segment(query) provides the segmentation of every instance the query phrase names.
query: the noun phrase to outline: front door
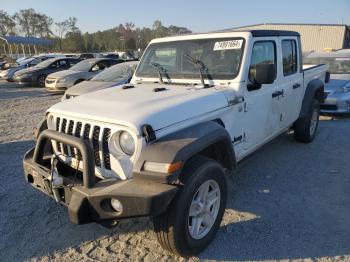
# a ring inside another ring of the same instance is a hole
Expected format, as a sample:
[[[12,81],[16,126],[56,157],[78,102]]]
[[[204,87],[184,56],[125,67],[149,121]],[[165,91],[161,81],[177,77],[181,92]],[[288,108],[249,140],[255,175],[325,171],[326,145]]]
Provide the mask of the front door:
[[[253,47],[250,60],[249,74],[246,77],[247,81],[246,82],[247,84],[244,96],[244,101],[242,113],[238,114],[235,123],[236,127],[240,132],[236,133],[234,137],[240,138],[242,134],[242,139],[234,142],[235,151],[239,159],[240,159],[252,152],[255,148],[272,136],[276,129],[276,125],[275,116],[272,115],[272,94],[277,84],[276,80],[271,84],[266,84],[259,86],[254,84],[255,74],[255,69],[258,64],[274,64],[277,72],[277,58],[276,43],[274,39],[262,38],[253,43]]]

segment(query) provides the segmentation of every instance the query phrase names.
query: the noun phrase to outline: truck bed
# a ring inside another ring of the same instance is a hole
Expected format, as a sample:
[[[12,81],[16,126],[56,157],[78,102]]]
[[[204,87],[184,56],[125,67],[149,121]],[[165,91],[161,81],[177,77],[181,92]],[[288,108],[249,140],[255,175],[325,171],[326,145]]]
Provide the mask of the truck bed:
[[[303,64],[304,83],[304,87],[306,88],[309,82],[313,80],[314,79],[318,78],[324,82],[325,80],[325,76],[327,69],[328,71],[328,66],[324,64],[313,65],[311,64],[305,64],[304,66]]]

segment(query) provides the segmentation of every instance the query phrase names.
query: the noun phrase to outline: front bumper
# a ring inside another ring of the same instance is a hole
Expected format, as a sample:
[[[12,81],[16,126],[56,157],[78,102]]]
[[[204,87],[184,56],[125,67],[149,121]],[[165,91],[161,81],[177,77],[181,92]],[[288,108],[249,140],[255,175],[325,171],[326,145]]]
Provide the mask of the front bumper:
[[[320,108],[320,112],[323,114],[349,114],[350,112],[350,92],[346,92],[348,93],[328,93],[324,103],[321,104]]]
[[[13,80],[19,84],[24,85],[28,85],[35,84],[35,82],[33,78],[33,76],[15,76],[14,75]]]
[[[67,87],[52,87],[44,86],[46,87],[46,91],[54,93],[64,93],[67,89]]]
[[[73,223],[82,224],[93,222],[100,222],[106,220],[116,220],[144,216],[155,216],[164,212],[172,200],[178,190],[177,186],[154,182],[139,178],[124,181],[111,179],[97,181],[94,172],[94,168],[93,150],[87,141],[65,134],[50,130],[45,130],[40,135],[37,142],[36,147],[27,152],[23,160],[25,179],[35,188],[49,196],[59,200],[63,204],[68,207],[69,218]],[[52,154],[51,139],[61,142],[78,149],[81,153],[84,165],[82,174],[79,174],[82,178],[78,184],[72,177],[72,171],[76,175],[75,171],[62,163],[57,164],[57,168],[59,175],[63,180],[63,186],[54,188],[50,185],[51,169],[50,157]],[[109,202],[112,198],[117,199],[122,203],[123,209],[122,213],[114,211]]]
[[[70,84],[67,80],[64,82],[58,82],[58,79],[50,78],[48,77],[45,82],[45,86],[47,91],[54,92],[61,92],[66,90],[70,85]]]

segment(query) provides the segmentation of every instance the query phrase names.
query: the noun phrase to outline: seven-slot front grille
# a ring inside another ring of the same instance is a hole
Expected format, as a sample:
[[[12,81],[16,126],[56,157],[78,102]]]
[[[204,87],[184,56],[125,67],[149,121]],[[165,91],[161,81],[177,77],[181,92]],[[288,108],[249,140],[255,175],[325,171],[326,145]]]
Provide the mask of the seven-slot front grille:
[[[109,150],[108,143],[111,133],[111,128],[104,128],[98,125],[93,125],[86,123],[82,123],[82,122],[59,117],[56,117],[55,122],[55,127],[57,131],[81,138],[85,140],[89,141],[92,146],[94,154],[95,165],[103,169],[111,170],[110,158],[110,154]],[[82,160],[81,152],[75,148],[61,143],[56,143],[58,153],[81,160]]]

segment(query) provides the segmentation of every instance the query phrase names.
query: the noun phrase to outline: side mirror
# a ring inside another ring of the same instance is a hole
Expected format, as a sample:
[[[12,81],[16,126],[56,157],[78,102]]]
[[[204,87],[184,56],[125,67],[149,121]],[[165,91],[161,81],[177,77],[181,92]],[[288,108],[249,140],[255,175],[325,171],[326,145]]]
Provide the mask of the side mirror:
[[[325,78],[325,83],[329,83],[330,79],[330,72],[326,71]]]
[[[259,85],[266,84],[272,84],[274,81],[276,76],[276,72],[275,65],[273,64],[259,64],[255,66],[257,67],[256,68],[255,80]]]
[[[250,91],[260,89],[262,84],[272,84],[274,81],[276,77],[276,69],[274,64],[257,64],[253,70],[254,74],[251,80],[253,83],[248,85],[248,90]]]

